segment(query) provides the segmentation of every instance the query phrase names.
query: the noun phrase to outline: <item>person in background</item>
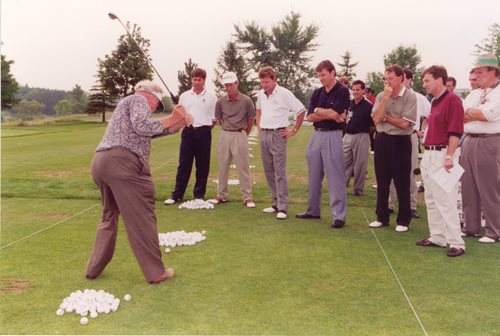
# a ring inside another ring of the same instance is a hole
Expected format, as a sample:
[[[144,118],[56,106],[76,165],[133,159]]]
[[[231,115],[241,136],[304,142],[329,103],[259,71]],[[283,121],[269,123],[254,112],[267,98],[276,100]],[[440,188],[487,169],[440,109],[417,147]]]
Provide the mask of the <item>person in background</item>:
[[[174,276],[174,270],[170,268],[165,269],[161,256],[155,212],[155,189],[148,163],[150,155],[151,138],[171,134],[192,123],[192,116],[186,113],[182,105],[176,105],[168,118],[152,119],[151,115],[160,105],[163,91],[158,84],[145,80],[136,84],[134,94],[123,98],[118,104],[109,122],[104,135],[96,150],[92,163],[92,176],[100,191],[103,207],[103,213],[97,230],[94,248],[87,265],[86,272],[86,279],[94,279],[100,275],[113,257],[118,230],[118,216],[122,215],[130,245],[147,281],[154,285]]]
[[[469,73],[469,79],[471,90],[474,90],[479,88],[479,85],[477,81],[477,77],[474,71],[474,69],[472,69]]]
[[[455,78],[453,77],[448,77],[448,78],[446,82],[446,89],[450,92],[454,93],[456,88],[457,82]]]

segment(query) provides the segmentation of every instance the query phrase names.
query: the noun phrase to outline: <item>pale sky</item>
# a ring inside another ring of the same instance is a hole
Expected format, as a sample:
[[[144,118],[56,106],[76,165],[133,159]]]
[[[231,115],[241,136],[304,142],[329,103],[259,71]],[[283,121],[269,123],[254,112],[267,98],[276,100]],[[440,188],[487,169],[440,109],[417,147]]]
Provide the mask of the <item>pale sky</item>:
[[[437,64],[446,66],[449,74],[457,79],[459,88],[468,88],[468,71],[474,61],[474,46],[488,36],[488,26],[500,21],[500,0],[469,1],[435,0],[403,1],[389,0],[377,1],[273,0],[233,1],[223,0],[136,0],[1,0],[1,53],[16,63],[10,69],[18,82],[34,87],[69,90],[77,84],[87,91],[94,85],[98,58],[102,58],[116,48],[119,36],[126,32],[118,21],[109,20],[107,13],[111,11],[117,14],[123,22],[137,23],[142,29],[142,35],[151,41],[150,53],[153,63],[171,90],[177,92],[177,71],[184,69],[183,63],[190,58],[208,71],[208,84],[213,80],[216,60],[225,44],[234,32],[233,25],[253,21],[269,29],[293,10],[301,14],[303,26],[313,23],[319,26],[318,49],[313,55],[312,67],[325,58],[337,63],[341,61],[341,54],[349,50],[359,65],[354,69],[359,79],[365,80],[369,71],[383,71],[383,56],[402,44],[406,46],[415,45],[422,59],[421,67]]]

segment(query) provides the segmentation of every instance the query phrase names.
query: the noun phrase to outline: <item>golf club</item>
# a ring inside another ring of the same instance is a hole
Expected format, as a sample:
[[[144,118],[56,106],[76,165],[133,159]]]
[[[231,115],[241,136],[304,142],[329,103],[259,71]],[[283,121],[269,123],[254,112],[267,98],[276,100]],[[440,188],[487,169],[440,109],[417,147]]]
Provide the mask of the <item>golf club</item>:
[[[133,37],[129,31],[116,14],[109,12],[108,15],[110,19],[114,20],[118,20],[134,43],[135,43],[139,50],[141,51],[145,58],[153,69],[164,85],[170,95],[171,99],[174,104],[178,104],[178,100],[176,96],[170,91],[167,85],[151,62],[149,58],[146,54],[141,48],[137,42]]]

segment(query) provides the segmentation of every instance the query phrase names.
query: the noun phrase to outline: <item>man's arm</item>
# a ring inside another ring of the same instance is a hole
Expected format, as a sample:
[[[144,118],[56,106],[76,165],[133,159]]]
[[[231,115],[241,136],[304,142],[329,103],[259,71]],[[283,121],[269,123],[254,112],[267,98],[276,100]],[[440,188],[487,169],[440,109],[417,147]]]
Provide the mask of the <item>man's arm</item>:
[[[289,138],[297,134],[303,122],[305,116],[306,110],[304,109],[297,117],[295,123],[292,130],[285,129],[280,131],[280,136],[284,137]]]
[[[481,110],[473,108],[470,108],[466,110],[464,117],[464,123],[470,122],[473,121],[481,121],[485,122],[489,121],[487,119]]]
[[[260,122],[261,120],[261,109],[257,108],[256,111],[256,124],[259,132],[261,132]]]
[[[392,116],[387,114],[386,116],[385,114],[385,121],[397,127],[402,129],[406,129],[412,127],[412,123],[402,118]]]
[[[452,135],[450,136],[449,136],[447,152],[446,153],[446,157],[444,163],[444,167],[448,173],[450,169],[454,167],[454,162],[453,160],[455,151],[459,144],[460,140],[458,137]]]

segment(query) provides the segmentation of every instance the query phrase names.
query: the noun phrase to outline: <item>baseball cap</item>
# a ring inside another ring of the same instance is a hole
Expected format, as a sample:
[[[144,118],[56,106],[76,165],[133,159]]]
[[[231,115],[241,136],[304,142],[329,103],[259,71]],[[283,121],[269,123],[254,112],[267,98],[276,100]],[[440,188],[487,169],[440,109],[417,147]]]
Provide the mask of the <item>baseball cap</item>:
[[[222,78],[222,84],[227,84],[234,83],[238,81],[236,74],[233,72],[228,72],[224,74]]]

